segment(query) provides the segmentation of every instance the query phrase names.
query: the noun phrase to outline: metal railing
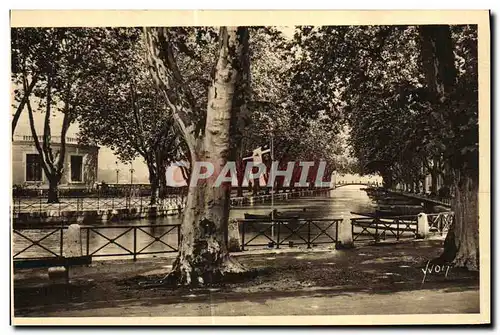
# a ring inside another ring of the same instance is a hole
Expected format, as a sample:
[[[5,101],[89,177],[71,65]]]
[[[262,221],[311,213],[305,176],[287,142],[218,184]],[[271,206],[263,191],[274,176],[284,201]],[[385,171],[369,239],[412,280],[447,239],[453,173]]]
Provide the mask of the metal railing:
[[[374,181],[359,181],[361,180],[353,181],[348,181],[342,180],[340,181],[336,181],[334,185],[337,186],[357,185],[375,186],[376,187],[381,186],[382,184],[378,182]]]
[[[18,141],[29,142],[33,143],[34,141],[34,137],[30,135],[15,135],[14,137],[14,141]],[[68,137],[67,135],[66,139],[66,143],[73,144],[79,144],[78,142],[78,138],[74,137]],[[51,136],[50,139],[51,143],[61,143],[61,136]],[[44,137],[42,135],[38,135],[40,136],[37,136],[39,141],[42,142]]]
[[[172,196],[162,199],[157,199],[155,204],[150,204],[150,197],[86,197],[60,198],[58,203],[48,203],[45,197],[34,198],[13,198],[13,214],[39,212],[56,212],[59,217],[61,213],[67,211],[73,211],[80,212],[92,210],[102,210],[135,209],[141,210],[145,208],[169,208],[178,209],[183,206],[185,198],[182,194],[178,196]]]
[[[412,197],[416,199],[419,199],[433,202],[438,203],[440,203],[449,207],[451,206],[453,199],[452,197],[448,197],[432,196],[430,194],[418,193],[413,193],[403,189],[404,188],[402,188],[397,187],[392,190],[391,191],[395,192]]]
[[[292,246],[295,245],[307,245],[307,249],[319,244],[337,243],[338,239],[338,225],[343,219],[277,219],[273,220],[269,219],[248,219],[246,220],[239,220],[241,239],[241,249],[244,251],[246,247],[269,246],[279,248],[284,245]],[[333,233],[332,228],[335,228]]]
[[[114,185],[108,189],[112,193],[109,193],[95,191],[91,193],[74,196],[67,196],[59,195],[59,203],[47,203],[46,190],[39,189],[29,189],[33,194],[29,196],[14,196],[12,205],[14,214],[38,212],[55,211],[59,216],[64,211],[78,211],[116,209],[128,209],[135,208],[139,209],[155,207],[167,207],[175,209],[182,207],[187,196],[187,188],[181,188],[169,190],[169,194],[164,198],[157,198],[155,205],[150,203],[150,194],[147,193],[148,189],[143,187],[137,187],[130,190],[124,186],[122,190]],[[329,191],[331,188],[302,189],[293,189],[286,188],[278,190],[273,196],[272,191],[266,189],[262,189],[257,196],[249,194],[243,197],[235,197],[236,192],[234,189],[231,199],[231,205],[240,205],[248,203],[250,200],[263,202],[269,200],[274,196],[277,197],[286,195],[291,196],[296,196],[308,194],[316,195]],[[113,195],[112,191],[121,191],[117,195]]]
[[[429,225],[430,230],[434,229],[438,231],[441,235],[445,232],[446,232],[450,229],[454,219],[454,213],[452,212],[441,212],[443,213],[439,213],[427,214],[427,217]]]
[[[180,240],[180,224],[159,224],[157,225],[147,225],[129,226],[125,225],[103,226],[81,226],[80,241],[82,255],[97,257],[122,257],[129,256],[136,260],[138,256],[167,253],[178,252]],[[58,227],[45,227],[41,229],[33,229],[29,228],[13,230],[14,236],[19,241],[14,241],[13,260],[35,259],[45,257],[64,257],[64,238],[68,227],[60,226]]]
[[[382,217],[368,216],[357,218],[351,218],[351,229],[353,241],[360,241],[373,240],[378,243],[381,239],[385,240],[388,238],[394,238],[398,241],[403,237],[417,237],[418,233],[417,215],[406,215],[404,216]],[[361,231],[356,231],[355,228],[361,228]],[[367,236],[367,238],[359,238],[363,236]]]

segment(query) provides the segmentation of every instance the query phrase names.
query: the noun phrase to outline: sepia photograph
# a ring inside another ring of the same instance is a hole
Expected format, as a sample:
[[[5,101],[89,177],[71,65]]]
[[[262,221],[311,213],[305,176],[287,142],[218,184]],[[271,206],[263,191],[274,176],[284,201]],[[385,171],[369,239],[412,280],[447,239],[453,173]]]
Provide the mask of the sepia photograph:
[[[490,307],[490,14],[487,10],[465,11],[59,11],[12,11],[10,33],[10,243],[11,324],[16,325],[125,325],[236,324],[293,325],[491,324]]]

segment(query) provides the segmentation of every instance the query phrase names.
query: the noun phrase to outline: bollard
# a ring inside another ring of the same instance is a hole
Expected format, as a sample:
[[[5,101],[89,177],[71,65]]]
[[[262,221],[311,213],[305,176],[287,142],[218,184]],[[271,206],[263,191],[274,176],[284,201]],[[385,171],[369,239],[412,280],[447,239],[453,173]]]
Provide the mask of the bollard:
[[[237,252],[242,250],[241,247],[242,244],[241,241],[239,226],[239,221],[235,219],[230,219],[228,225],[228,250],[231,252]]]
[[[60,266],[58,267],[50,267],[48,270],[48,276],[50,280],[54,283],[66,283],[68,279],[68,274],[67,270],[64,266]]]
[[[353,248],[354,246],[352,232],[351,222],[350,218],[343,218],[342,222],[338,224],[339,230],[338,236],[338,240],[336,243],[336,249],[346,249]]]
[[[77,257],[82,256],[83,252],[81,241],[82,241],[81,236],[81,232],[80,225],[76,224],[71,224],[67,229],[65,233],[64,239],[64,243],[63,248],[65,257]]]
[[[80,226],[77,224],[73,224],[68,227],[68,229],[64,232],[64,236],[62,235],[64,230],[61,231],[61,247],[62,253],[64,257],[76,257],[82,255],[82,251],[80,231]],[[55,282],[62,280],[67,281],[69,277],[69,269],[66,269],[63,265],[58,267],[52,267],[48,269],[48,275],[51,280]]]
[[[417,231],[416,238],[423,239],[428,235],[429,229],[427,214],[425,213],[420,213],[418,214],[417,225]]]
[[[66,229],[64,237],[61,242],[63,242],[61,248],[62,248],[64,257],[77,257],[82,256],[83,253],[80,226],[77,224],[72,224]],[[69,283],[70,272],[69,274],[70,269],[68,269],[62,266],[63,267],[52,267],[48,269],[49,280],[58,281],[62,279]]]

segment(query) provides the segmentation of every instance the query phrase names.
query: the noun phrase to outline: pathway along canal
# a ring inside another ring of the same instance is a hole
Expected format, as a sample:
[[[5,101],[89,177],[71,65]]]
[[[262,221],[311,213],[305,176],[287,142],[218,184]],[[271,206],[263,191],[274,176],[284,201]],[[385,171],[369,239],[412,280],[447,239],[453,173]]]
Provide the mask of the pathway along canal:
[[[99,228],[89,233],[88,252],[94,256],[100,256],[104,259],[115,258],[114,256],[103,256],[112,254],[128,254],[125,249],[134,250],[134,233],[136,241],[136,252],[144,248],[143,252],[160,252],[171,250],[168,246],[158,241],[154,242],[154,237],[163,236],[160,240],[176,249],[178,241],[177,228],[165,225],[178,225],[181,221],[180,215],[175,215],[153,219],[146,219],[105,223],[106,228]],[[325,218],[332,219],[346,218],[351,217],[350,212],[356,212],[371,213],[375,211],[376,205],[363,189],[364,186],[352,185],[338,188],[322,195],[301,197],[284,200],[275,200],[273,207],[268,203],[231,207],[230,218],[244,219],[244,213],[261,214],[269,214],[273,208],[281,212],[296,213],[306,218],[315,219]],[[34,246],[16,256],[16,258],[49,257],[54,255],[38,246]],[[60,253],[60,232],[55,232],[54,234],[44,239],[40,244],[56,253]],[[32,243],[17,234],[13,234],[13,256],[28,246]],[[51,231],[38,229],[20,230],[23,235],[33,240],[39,240]],[[256,227],[248,226],[245,230],[245,242],[250,241],[257,231],[267,228],[262,226]],[[87,255],[87,231],[82,228],[82,252]],[[254,244],[267,243],[268,239],[264,236],[259,236],[251,242]],[[310,233],[313,237],[322,231],[316,226],[311,224]],[[330,236],[335,237],[335,225],[331,225],[326,231]],[[291,236],[286,243],[291,240],[296,243],[303,242],[298,236]],[[320,242],[329,241],[329,237],[324,234],[315,241]],[[145,226],[140,229],[130,230],[122,227]],[[290,235],[290,230],[281,228],[283,235]],[[300,235],[304,236],[306,227],[299,228]],[[325,222],[317,225],[324,224],[323,229],[331,223]],[[137,257],[151,257],[151,255],[141,255]],[[271,236],[270,228],[265,234]],[[109,239],[117,243],[109,243]]]

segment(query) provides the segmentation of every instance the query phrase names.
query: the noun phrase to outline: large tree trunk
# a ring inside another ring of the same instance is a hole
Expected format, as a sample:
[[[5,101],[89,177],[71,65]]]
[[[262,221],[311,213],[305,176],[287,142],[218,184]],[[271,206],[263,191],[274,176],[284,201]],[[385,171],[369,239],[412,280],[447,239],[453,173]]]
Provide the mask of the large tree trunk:
[[[420,192],[420,184],[418,178],[417,181],[414,182],[414,190],[416,194],[419,194]]]
[[[391,172],[386,169],[384,169],[380,171],[382,178],[383,187],[387,189],[391,189],[393,186],[393,177]]]
[[[452,208],[454,213],[454,220],[445,240],[444,249],[443,253],[439,259],[445,262],[450,262],[455,266],[460,267],[464,267],[470,270],[479,270],[479,228],[478,205],[478,181],[463,175],[455,185],[455,196],[452,204]]]
[[[172,276],[179,284],[197,286],[208,284],[220,281],[226,273],[240,272],[244,269],[229,257],[227,246],[229,193],[230,187],[214,187],[214,177],[201,184],[189,188],[181,229],[181,237],[179,254],[173,266]],[[212,161],[213,157],[206,157],[204,161]]]
[[[48,198],[47,203],[59,203],[58,194],[58,185],[61,178],[62,177],[54,176],[46,176],[49,181]]]
[[[160,199],[164,199],[167,198],[167,193],[168,191],[166,177],[166,169],[165,165],[161,164],[158,169],[159,190],[158,194]]]
[[[453,180],[455,196],[452,205],[455,216],[454,222],[448,233],[444,245],[444,250],[439,259],[452,263],[456,266],[465,267],[471,270],[479,270],[479,241],[478,222],[479,218],[478,207],[478,182],[477,171],[467,170],[467,163],[463,159],[462,166],[455,166]],[[450,27],[445,25],[437,26],[420,26],[422,61],[428,88],[433,97],[435,109],[445,111],[449,108],[450,97],[456,87],[456,71]],[[448,117],[451,123],[455,116],[452,111]]]
[[[453,209],[455,214],[454,228],[455,238],[455,244],[457,248],[457,253],[452,264],[459,267],[465,267],[470,270],[479,270],[479,227],[478,204],[478,181],[464,175],[455,186],[455,197],[453,205]]]
[[[438,192],[438,171],[434,170],[431,170],[431,193],[432,193],[436,196]]]
[[[155,170],[154,166],[148,165],[149,175],[150,187],[151,191],[150,198],[150,205],[156,205],[157,201],[158,187],[159,186],[158,175]]]
[[[191,162],[201,161],[213,163],[215,171],[213,176],[194,185],[189,184],[189,189],[182,221],[179,254],[167,279],[182,285],[200,286],[220,281],[227,273],[239,273],[245,271],[242,266],[230,258],[227,247],[228,233],[229,201],[231,186],[229,181],[218,187],[214,182],[229,158],[230,150],[230,127],[232,116],[236,82],[241,74],[241,63],[248,37],[248,29],[244,27],[222,28],[219,33],[219,52],[211,86],[209,87],[204,136],[196,138],[193,132],[195,122],[185,110],[185,106],[175,100],[174,92],[169,89],[172,76],[181,79],[172,52],[169,36],[162,30],[157,31],[156,36],[149,31],[146,36],[149,49],[150,62],[154,65],[153,74],[166,94],[167,101],[176,109],[174,116],[190,149]],[[188,92],[188,87],[183,88]]]

